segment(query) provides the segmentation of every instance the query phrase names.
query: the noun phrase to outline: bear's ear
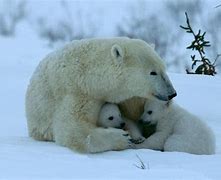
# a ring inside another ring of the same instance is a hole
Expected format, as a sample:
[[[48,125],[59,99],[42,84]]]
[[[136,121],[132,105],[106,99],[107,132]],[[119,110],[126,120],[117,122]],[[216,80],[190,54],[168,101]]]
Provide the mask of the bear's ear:
[[[123,61],[124,53],[122,49],[118,44],[114,44],[111,49],[111,54],[114,58],[115,59],[116,59],[118,63],[121,63]]]
[[[150,44],[151,48],[155,50],[155,44],[152,43]]]

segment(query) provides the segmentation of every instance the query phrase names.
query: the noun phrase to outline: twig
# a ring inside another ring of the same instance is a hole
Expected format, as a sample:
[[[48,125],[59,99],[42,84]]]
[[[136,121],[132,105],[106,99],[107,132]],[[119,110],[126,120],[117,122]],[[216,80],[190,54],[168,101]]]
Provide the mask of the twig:
[[[146,166],[139,156],[136,154],[136,156],[138,159],[140,163],[139,165],[134,164],[134,166],[140,169],[144,169],[142,170],[146,169],[149,169],[149,162],[146,168]]]
[[[217,8],[221,7],[221,4],[216,6],[213,8]]]
[[[186,29],[187,31],[188,32],[193,34],[195,40],[194,42],[198,44],[196,45],[200,47],[201,45],[199,41],[198,40],[201,32],[200,29],[197,35],[196,35],[193,30],[190,24],[189,18],[187,12],[185,12],[186,20],[188,27],[187,26],[188,30]],[[205,56],[203,56],[204,51],[199,48],[196,48],[196,49],[198,52],[200,56],[202,61],[205,63],[204,60],[205,62]],[[202,36],[203,38],[206,33],[205,31]],[[184,30],[185,28],[186,27],[181,26]],[[210,46],[208,41],[207,47],[208,46]],[[189,47],[191,47],[190,45]],[[202,47],[203,49],[203,46]]]
[[[209,41],[204,40],[206,32],[201,33],[201,30],[198,30],[198,33],[194,33],[194,32],[190,24],[190,21],[187,13],[185,12],[187,26],[179,26],[183,29],[188,33],[191,33],[194,37],[194,39],[191,44],[187,47],[187,49],[191,49],[197,51],[200,57],[200,59],[196,59],[196,55],[191,55],[192,63],[192,69],[194,69],[194,65],[195,67],[197,63],[203,63],[197,67],[195,71],[195,73],[192,73],[187,70],[186,69],[187,74],[199,74],[214,75],[216,74],[215,67],[216,67],[215,64],[217,60],[221,54],[218,54],[216,58],[213,63],[206,57],[204,50],[204,48],[211,46]]]
[[[212,65],[216,65],[215,64],[217,60],[221,55],[221,54],[217,54],[217,55]]]

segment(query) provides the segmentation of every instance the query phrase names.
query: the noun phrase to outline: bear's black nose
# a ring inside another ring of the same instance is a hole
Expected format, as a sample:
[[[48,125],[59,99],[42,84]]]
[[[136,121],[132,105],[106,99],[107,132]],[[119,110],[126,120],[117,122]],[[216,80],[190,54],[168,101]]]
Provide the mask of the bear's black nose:
[[[173,94],[168,96],[168,100],[170,100],[176,96],[177,96],[177,93],[175,93]]]
[[[121,123],[120,126],[122,129],[125,125],[125,123]]]

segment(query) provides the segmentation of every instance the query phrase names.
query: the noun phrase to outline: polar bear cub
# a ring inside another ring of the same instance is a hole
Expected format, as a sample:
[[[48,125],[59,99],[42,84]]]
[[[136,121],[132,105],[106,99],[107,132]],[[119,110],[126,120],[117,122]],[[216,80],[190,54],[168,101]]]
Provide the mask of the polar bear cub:
[[[140,148],[146,148],[158,150],[170,151],[174,151],[185,152],[195,154],[215,154],[215,137],[211,129],[202,121],[197,117],[187,111],[176,104],[172,101],[165,102],[154,99],[155,100],[148,100],[145,105],[143,114],[140,121],[146,123],[150,123],[152,124],[157,123],[156,132],[141,144],[137,145],[139,149]]]
[[[119,107],[115,104],[111,103],[105,103],[101,108],[99,116],[97,123],[98,126],[106,128],[115,128],[124,129],[128,131],[132,139],[131,141],[136,144],[143,142],[145,139],[141,134],[141,133],[138,127],[135,122],[124,117],[122,117]]]

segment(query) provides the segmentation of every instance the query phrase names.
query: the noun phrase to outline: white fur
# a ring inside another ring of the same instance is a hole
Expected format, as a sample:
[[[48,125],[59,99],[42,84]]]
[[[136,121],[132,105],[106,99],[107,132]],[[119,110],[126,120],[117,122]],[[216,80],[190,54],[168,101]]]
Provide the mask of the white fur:
[[[125,149],[130,147],[129,137],[124,136],[125,131],[113,128],[101,128],[96,125],[101,106],[106,102],[118,103],[127,99],[134,97],[148,98],[154,95],[162,99],[168,99],[168,96],[175,92],[165,72],[165,68],[163,62],[150,46],[143,41],[125,38],[111,38],[109,39],[88,39],[71,42],[64,47],[50,54],[40,62],[31,79],[26,94],[26,112],[29,134],[32,137],[39,140],[54,141],[59,144],[84,153],[93,153],[111,150],[118,150]],[[154,76],[150,75],[151,70],[157,72],[159,76]]]
[[[161,101],[155,100],[148,100],[148,104],[145,104],[145,108],[144,113],[141,118],[143,122],[152,123],[157,123],[157,129],[155,133],[147,139],[146,139],[144,143],[140,145],[137,145],[137,148],[148,148],[157,150],[172,151],[177,151],[190,153],[195,154],[215,154],[215,137],[211,129],[202,121],[197,117],[190,113],[173,102],[166,103]],[[149,112],[152,111],[152,114]]]
[[[105,103],[101,108],[99,115],[98,121],[97,122],[98,126],[100,126],[106,128],[110,127],[115,128],[123,129],[125,125],[125,121],[122,117],[121,113],[117,105],[112,103]]]
[[[116,128],[123,129],[123,128],[128,131],[133,140],[137,141],[138,142],[144,141],[144,137],[142,136],[140,131],[138,127],[135,122],[124,117],[122,117],[121,113],[118,106],[115,104],[111,103],[107,103],[103,105],[100,112],[98,122],[97,121],[98,126],[104,127],[107,128],[111,128],[109,127]]]

